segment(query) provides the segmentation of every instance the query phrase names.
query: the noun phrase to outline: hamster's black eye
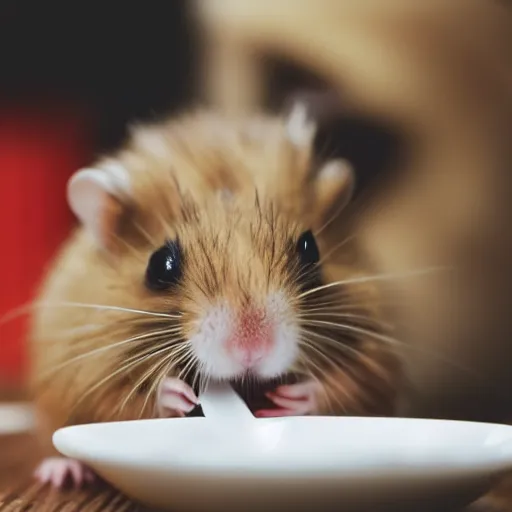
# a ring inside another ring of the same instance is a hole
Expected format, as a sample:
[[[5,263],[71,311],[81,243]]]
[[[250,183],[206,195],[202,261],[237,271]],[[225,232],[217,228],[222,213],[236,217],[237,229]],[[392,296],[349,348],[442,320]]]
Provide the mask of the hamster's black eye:
[[[153,290],[163,290],[167,289],[174,284],[178,282],[181,276],[181,252],[179,243],[176,241],[170,241],[152,254],[149,260],[148,265],[146,270],[145,281],[147,287]]]
[[[301,235],[297,243],[297,250],[302,266],[309,266],[318,263],[320,257],[318,248],[313,233],[309,230]]]

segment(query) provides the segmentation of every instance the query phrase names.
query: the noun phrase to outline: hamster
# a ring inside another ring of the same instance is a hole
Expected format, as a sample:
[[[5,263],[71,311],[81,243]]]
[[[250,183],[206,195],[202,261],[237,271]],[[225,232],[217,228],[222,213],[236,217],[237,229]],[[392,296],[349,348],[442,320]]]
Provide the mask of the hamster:
[[[402,370],[392,337],[387,334],[375,283],[346,238],[329,234],[329,222],[351,198],[355,176],[349,163],[314,153],[315,124],[298,102],[288,115],[258,115],[235,118],[200,109],[171,119],[134,127],[123,148],[101,158],[90,168],[78,170],[68,182],[67,200],[79,223],[50,267],[37,297],[30,336],[32,351],[32,387],[42,442],[49,442],[55,429],[73,424],[184,416],[197,407],[199,390],[211,378],[252,385],[273,382],[266,396],[270,404],[253,412],[258,418],[297,415],[394,415]],[[80,486],[95,476],[79,462],[53,456],[43,461],[34,473],[40,481],[59,487],[69,480]]]

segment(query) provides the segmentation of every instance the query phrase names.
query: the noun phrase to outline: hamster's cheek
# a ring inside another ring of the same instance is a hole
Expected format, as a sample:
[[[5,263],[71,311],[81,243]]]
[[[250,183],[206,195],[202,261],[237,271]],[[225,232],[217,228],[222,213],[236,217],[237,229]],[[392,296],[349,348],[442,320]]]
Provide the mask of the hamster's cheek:
[[[297,325],[289,321],[277,321],[274,331],[273,342],[271,350],[261,362],[257,369],[257,374],[262,377],[268,379],[278,377],[289,372],[297,361],[299,356],[299,330]]]
[[[288,373],[299,359],[299,351],[300,329],[298,319],[296,314],[291,306],[291,300],[282,290],[274,293],[269,294],[266,308],[273,327],[271,348],[261,362],[257,369],[257,373],[264,378],[275,378]]]

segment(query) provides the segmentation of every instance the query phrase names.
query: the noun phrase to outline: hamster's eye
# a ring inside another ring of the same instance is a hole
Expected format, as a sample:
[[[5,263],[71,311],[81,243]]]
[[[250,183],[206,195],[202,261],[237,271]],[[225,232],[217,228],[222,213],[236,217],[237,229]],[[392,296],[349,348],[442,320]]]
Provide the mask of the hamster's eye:
[[[304,266],[309,266],[318,263],[320,257],[318,248],[313,233],[309,230],[301,235],[297,243],[297,251],[300,258],[301,264]]]
[[[177,283],[181,276],[181,252],[179,242],[175,241],[170,241],[153,253],[150,257],[146,271],[145,280],[146,285],[149,289],[156,290],[164,290]]]

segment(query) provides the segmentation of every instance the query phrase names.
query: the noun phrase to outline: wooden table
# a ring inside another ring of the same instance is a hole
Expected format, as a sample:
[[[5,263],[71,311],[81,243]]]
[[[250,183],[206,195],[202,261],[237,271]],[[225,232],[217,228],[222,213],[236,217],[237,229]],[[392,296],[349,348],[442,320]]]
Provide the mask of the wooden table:
[[[84,491],[67,490],[62,492],[57,492],[48,488],[35,483],[31,479],[31,474],[40,457],[34,437],[31,433],[6,436],[0,436],[0,512],[140,512],[151,512],[145,508],[133,503],[106,484],[99,484]],[[512,512],[512,477],[509,481],[505,481],[496,491],[480,500],[464,512]]]
[[[57,492],[34,482],[31,476],[34,468],[41,458],[35,438],[32,433],[23,433],[14,435],[0,436],[0,512],[7,512],[104,512],[149,512],[144,508],[132,503],[122,495],[105,484],[99,484],[84,491],[67,490],[63,492]],[[23,399],[23,394],[15,390],[7,391],[0,389],[0,402],[11,402]]]

